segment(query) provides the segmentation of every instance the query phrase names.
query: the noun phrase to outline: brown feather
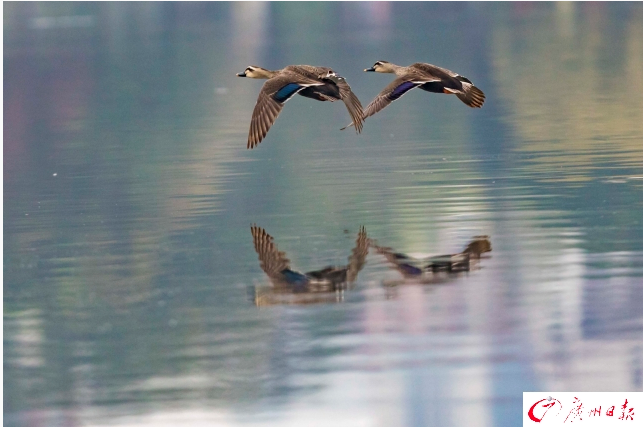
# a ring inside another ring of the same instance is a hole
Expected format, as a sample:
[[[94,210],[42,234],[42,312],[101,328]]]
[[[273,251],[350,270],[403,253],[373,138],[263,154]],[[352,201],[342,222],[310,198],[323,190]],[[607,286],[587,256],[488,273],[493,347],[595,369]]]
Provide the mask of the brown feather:
[[[351,283],[355,281],[359,272],[361,271],[366,262],[366,257],[368,253],[370,241],[367,236],[365,228],[361,226],[356,240],[354,249],[352,251],[351,255],[348,259],[349,262],[347,268],[347,282]]]
[[[485,99],[484,93],[472,84],[470,80],[450,70],[427,63],[415,63],[407,67],[395,67],[395,73],[398,77],[381,91],[378,95],[364,110],[364,118],[374,115],[417,86],[411,87],[399,95],[394,92],[405,83],[424,83],[419,85],[423,90],[436,93],[450,93],[454,94],[467,105],[474,108],[481,108]]]
[[[290,261],[286,256],[285,252],[279,251],[272,236],[267,233],[264,229],[255,225],[251,225],[251,232],[255,249],[259,257],[261,269],[272,279],[279,279],[283,270],[290,268]]]
[[[303,96],[322,101],[331,101],[342,100],[346,106],[352,120],[357,123],[356,129],[358,133],[363,129],[363,107],[344,79],[338,76],[322,77],[332,73],[332,69],[325,67],[317,67],[305,65],[292,65],[286,67],[264,83],[260,92],[252,115],[248,138],[247,148],[251,149],[257,146],[265,137],[279,115],[286,101],[299,92]],[[291,83],[295,83],[304,86],[282,102],[278,101],[275,96],[279,90]]]

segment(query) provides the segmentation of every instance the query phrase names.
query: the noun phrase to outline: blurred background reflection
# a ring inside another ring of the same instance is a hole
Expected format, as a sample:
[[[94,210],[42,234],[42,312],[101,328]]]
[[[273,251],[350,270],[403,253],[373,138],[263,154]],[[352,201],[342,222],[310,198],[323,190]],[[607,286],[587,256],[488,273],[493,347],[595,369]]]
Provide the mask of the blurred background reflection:
[[[4,2],[4,73],[4,426],[84,425],[357,426],[516,426],[521,422],[522,391],[643,391],[643,5],[639,3],[209,3]],[[412,92],[368,121],[362,134],[337,130],[347,124],[344,107],[294,97],[257,150],[245,150],[250,117],[262,82],[235,78],[235,73],[252,64],[275,70],[289,64],[327,65],[346,78],[365,106],[391,79],[361,72],[379,59],[398,63],[429,62],[465,74],[488,95],[483,109],[467,109],[457,98]],[[434,287],[405,281],[396,286],[394,299],[385,283],[401,277],[372,249],[339,304],[275,305],[256,307],[247,289],[267,285],[248,228],[255,221],[271,232],[296,266],[346,265],[362,225],[381,242],[404,253],[457,254],[475,235],[490,235],[493,249],[474,270]]]

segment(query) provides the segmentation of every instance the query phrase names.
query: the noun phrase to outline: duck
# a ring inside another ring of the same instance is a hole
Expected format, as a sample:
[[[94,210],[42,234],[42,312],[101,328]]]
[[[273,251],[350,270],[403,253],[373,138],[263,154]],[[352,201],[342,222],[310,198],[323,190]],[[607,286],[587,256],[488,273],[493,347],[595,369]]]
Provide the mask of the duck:
[[[434,93],[455,94],[463,103],[472,108],[481,108],[485,101],[485,94],[467,78],[450,70],[434,65],[426,63],[415,63],[405,67],[394,64],[387,61],[379,60],[371,67],[364,70],[366,72],[389,73],[395,74],[397,78],[387,86],[369,103],[364,111],[364,119],[377,113],[411,90],[418,87],[423,90]],[[353,122],[341,130],[354,125]]]
[[[444,271],[451,273],[470,271],[472,259],[480,259],[483,253],[490,252],[492,248],[489,236],[482,235],[480,236],[474,236],[470,242],[462,252],[455,254],[441,255],[424,258],[415,258],[400,252],[396,252],[393,248],[379,246],[376,242],[371,240],[370,245],[375,249],[377,253],[384,256],[391,266],[399,272],[406,278],[420,277],[426,273],[436,273]]]
[[[279,250],[272,236],[264,229],[253,223],[251,230],[255,250],[258,255],[261,268],[272,282],[275,291],[283,293],[314,293],[331,292],[345,289],[347,284],[352,284],[365,264],[369,246],[369,241],[364,226],[360,227],[353,250],[348,259],[348,264],[341,266],[328,266],[321,269],[303,273],[292,269],[288,258],[285,252]]]
[[[261,89],[252,115],[247,145],[248,150],[256,147],[266,136],[269,130],[276,120],[286,102],[296,94],[320,101],[328,101],[333,102],[339,100],[343,101],[354,124],[357,134],[361,132],[363,124],[363,107],[357,96],[353,93],[345,78],[336,74],[331,68],[306,65],[290,65],[280,70],[271,71],[261,67],[251,65],[236,76],[258,79],[267,79]]]

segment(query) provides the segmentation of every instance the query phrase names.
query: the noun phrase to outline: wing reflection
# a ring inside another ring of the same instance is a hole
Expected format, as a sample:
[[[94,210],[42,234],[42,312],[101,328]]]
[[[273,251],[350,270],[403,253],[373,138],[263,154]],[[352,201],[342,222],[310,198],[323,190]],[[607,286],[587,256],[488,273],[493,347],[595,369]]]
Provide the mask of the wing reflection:
[[[405,280],[418,280],[422,283],[431,284],[442,283],[448,281],[452,274],[469,271],[478,267],[479,260],[482,254],[492,250],[489,236],[474,236],[471,241],[461,253],[417,258],[396,251],[392,248],[379,246],[375,240],[370,240],[370,245],[375,249],[377,253],[385,257],[390,267],[401,273]],[[393,282],[386,285],[396,285],[401,282]]]
[[[284,251],[279,251],[272,236],[262,228],[254,225],[251,228],[255,250],[258,254],[261,268],[270,279],[272,286],[254,288],[253,300],[257,306],[280,304],[302,304],[326,302],[339,302],[343,300],[343,293],[356,279],[358,274],[366,263],[366,257],[368,253],[369,241],[364,227],[361,226],[347,265],[339,266],[328,266],[323,269],[302,273],[292,269]]]

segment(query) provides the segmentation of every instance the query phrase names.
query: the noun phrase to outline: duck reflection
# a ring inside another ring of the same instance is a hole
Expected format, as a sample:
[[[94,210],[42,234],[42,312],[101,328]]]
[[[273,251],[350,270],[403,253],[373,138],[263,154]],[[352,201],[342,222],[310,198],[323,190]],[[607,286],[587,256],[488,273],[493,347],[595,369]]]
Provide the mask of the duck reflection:
[[[396,251],[392,248],[379,246],[376,241],[371,240],[370,245],[375,249],[377,253],[384,256],[390,266],[400,272],[405,279],[418,279],[423,283],[440,283],[445,281],[450,277],[439,272],[454,273],[467,272],[476,267],[482,254],[492,250],[489,236],[475,236],[462,252],[454,254],[442,255],[420,258],[415,258],[405,254]]]
[[[300,304],[324,302],[337,302],[343,300],[343,291],[356,280],[358,274],[365,265],[368,252],[369,240],[364,227],[360,227],[352,252],[348,259],[348,264],[343,266],[328,266],[322,269],[303,273],[291,269],[290,262],[284,251],[279,251],[272,236],[266,232],[263,228],[253,225],[251,229],[255,249],[259,257],[260,265],[272,283],[271,287],[254,288],[254,301],[257,306],[277,304]]]

